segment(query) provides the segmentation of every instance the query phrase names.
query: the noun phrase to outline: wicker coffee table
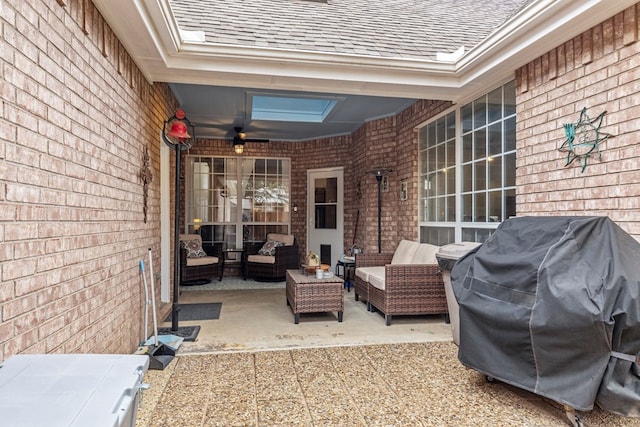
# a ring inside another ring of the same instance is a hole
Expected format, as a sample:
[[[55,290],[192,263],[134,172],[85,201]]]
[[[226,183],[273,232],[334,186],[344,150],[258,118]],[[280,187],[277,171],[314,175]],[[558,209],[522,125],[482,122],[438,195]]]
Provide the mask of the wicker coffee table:
[[[304,313],[336,311],[338,315],[338,321],[342,323],[344,306],[343,297],[343,280],[336,276],[329,278],[317,279],[315,275],[307,274],[299,270],[287,270],[286,275],[286,292],[287,304],[293,309],[295,325],[299,323],[300,313]]]

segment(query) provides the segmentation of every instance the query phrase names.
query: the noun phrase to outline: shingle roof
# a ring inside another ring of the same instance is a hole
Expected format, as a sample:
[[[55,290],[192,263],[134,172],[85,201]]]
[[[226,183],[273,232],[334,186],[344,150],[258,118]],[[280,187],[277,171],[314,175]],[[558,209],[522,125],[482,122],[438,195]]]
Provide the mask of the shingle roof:
[[[207,43],[318,52],[362,55],[385,58],[424,59],[434,60],[438,52],[451,53],[463,45],[468,50],[479,43],[531,0],[329,0],[325,2],[297,0],[171,0],[172,9],[181,29],[205,31]]]

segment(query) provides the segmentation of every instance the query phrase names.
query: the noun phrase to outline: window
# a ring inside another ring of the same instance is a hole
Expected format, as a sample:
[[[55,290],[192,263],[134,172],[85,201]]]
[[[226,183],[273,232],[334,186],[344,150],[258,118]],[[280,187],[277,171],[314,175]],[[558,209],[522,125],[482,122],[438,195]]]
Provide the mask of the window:
[[[244,241],[263,241],[267,233],[273,232],[289,234],[290,226],[289,196],[290,192],[290,159],[187,156],[186,209],[186,229],[190,232],[200,232],[204,243],[224,243],[225,249],[241,248]]]
[[[336,229],[338,221],[337,217],[338,199],[338,178],[319,178],[314,181],[315,188],[314,192],[315,220],[315,229]]]
[[[421,241],[441,245],[458,241],[484,241],[501,221],[515,215],[515,83],[511,82],[426,124],[419,132],[419,174],[421,194],[419,198],[420,232]]]

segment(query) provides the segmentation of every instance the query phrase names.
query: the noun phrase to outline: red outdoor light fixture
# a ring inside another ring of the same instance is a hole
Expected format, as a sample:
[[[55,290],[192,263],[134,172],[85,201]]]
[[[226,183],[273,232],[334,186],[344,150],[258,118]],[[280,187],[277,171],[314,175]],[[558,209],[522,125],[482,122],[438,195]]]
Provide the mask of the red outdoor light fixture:
[[[162,133],[162,140],[167,146],[176,152],[175,169],[174,236],[174,257],[173,292],[172,321],[171,331],[174,332],[178,331],[180,281],[180,198],[179,193],[180,187],[181,165],[181,152],[191,148],[195,139],[195,128],[188,119],[184,111],[180,109],[171,117],[164,122]]]
[[[195,134],[195,128],[187,118],[185,112],[182,110],[177,110],[175,114],[164,122],[163,130],[162,132],[163,140],[170,148],[175,149],[174,146],[177,143],[190,146],[193,144],[193,140],[188,131],[188,126],[192,128],[192,133]],[[167,126],[169,126],[169,130],[167,132]]]

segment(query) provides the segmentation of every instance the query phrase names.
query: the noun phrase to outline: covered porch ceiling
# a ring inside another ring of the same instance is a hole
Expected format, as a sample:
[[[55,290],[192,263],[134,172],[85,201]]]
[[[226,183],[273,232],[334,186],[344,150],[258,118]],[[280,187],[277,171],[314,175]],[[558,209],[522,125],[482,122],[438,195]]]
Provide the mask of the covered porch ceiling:
[[[209,11],[206,18],[216,20],[214,0],[193,0],[177,2],[168,0],[92,0],[148,81],[169,83],[180,105],[196,125],[198,138],[232,139],[235,126],[243,127],[249,138],[267,138],[271,140],[300,141],[352,133],[366,121],[397,114],[417,99],[446,100],[456,103],[468,101],[494,87],[514,78],[514,70],[617,13],[635,4],[637,0],[588,0],[577,2],[558,0],[523,0],[507,19],[472,46],[441,46],[436,55],[414,56],[392,56],[348,53],[314,49],[270,47],[254,43],[222,42],[214,37],[211,29],[198,27],[183,19],[184,12],[173,12],[172,3],[180,3],[180,8],[200,6]],[[252,119],[250,109],[255,93],[288,96],[332,97],[340,101],[337,106],[322,123],[287,122]],[[259,33],[259,27],[241,27],[248,33]],[[238,25],[249,26],[250,22],[238,19]]]

